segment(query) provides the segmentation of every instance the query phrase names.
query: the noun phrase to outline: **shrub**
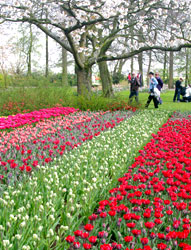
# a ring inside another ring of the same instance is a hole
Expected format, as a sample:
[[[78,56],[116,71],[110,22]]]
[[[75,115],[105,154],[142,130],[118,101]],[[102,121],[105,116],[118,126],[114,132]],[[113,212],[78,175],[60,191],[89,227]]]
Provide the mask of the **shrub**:
[[[125,79],[125,76],[122,74],[118,72],[116,73],[114,73],[112,77],[113,84],[119,84],[120,82],[121,81]]]

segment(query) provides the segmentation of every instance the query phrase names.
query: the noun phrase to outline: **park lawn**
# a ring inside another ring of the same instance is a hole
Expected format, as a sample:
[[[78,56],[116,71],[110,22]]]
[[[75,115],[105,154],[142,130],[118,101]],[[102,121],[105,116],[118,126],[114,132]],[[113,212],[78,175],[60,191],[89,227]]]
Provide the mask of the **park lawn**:
[[[161,93],[161,99],[163,100],[163,104],[158,107],[162,110],[179,111],[185,112],[186,111],[191,111],[191,103],[180,102],[180,103],[175,102],[174,104],[173,100],[174,92],[173,90],[170,90],[163,93]],[[139,95],[139,99],[140,103],[144,109],[144,105],[146,104],[147,100],[149,94],[144,92],[145,93],[140,92]],[[121,100],[128,100],[129,96],[129,91],[123,91],[117,94]],[[153,109],[154,107],[154,105],[152,101],[148,109]],[[131,103],[136,104],[135,100]]]
[[[82,110],[90,110],[92,111],[107,110],[121,102],[120,106],[126,105],[128,101],[129,97],[129,92],[127,90],[115,93],[115,98],[105,98],[99,93],[93,93],[90,99],[82,96],[77,96],[76,88],[66,87],[61,88],[59,87],[37,87],[35,88],[14,88],[6,90],[0,90],[0,117],[4,116],[13,115],[20,113],[27,113],[45,108],[51,108],[56,106],[61,107],[73,107]],[[191,103],[173,103],[173,98],[174,92],[173,90],[167,91],[161,94],[161,97],[163,101],[163,104],[159,106],[159,110],[180,111],[191,111]],[[148,93],[144,92],[140,92],[139,97],[142,109],[144,107],[148,97]],[[152,101],[148,109],[153,109],[154,106]],[[134,102],[131,104],[136,105],[136,103]]]

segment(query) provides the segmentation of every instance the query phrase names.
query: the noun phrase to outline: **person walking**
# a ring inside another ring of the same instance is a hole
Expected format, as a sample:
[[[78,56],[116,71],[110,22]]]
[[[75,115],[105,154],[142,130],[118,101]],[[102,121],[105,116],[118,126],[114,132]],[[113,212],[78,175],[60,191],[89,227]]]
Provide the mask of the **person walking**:
[[[158,108],[159,101],[158,101],[156,96],[155,95],[155,88],[157,88],[158,82],[156,78],[155,79],[154,74],[155,73],[151,72],[149,74],[150,81],[149,86],[149,92],[150,94],[148,98],[147,102],[145,106],[145,108],[148,108],[149,105],[152,100],[153,100],[155,108]],[[157,90],[158,92],[158,89]]]
[[[137,79],[135,72],[134,74],[133,72],[132,77],[130,81],[130,94],[129,99],[131,104],[133,96],[135,96],[135,99],[138,104],[138,90],[140,86],[140,84],[138,78]]]
[[[161,92],[161,90],[163,87],[163,82],[159,75],[158,71],[156,74],[155,72],[155,78],[157,79],[158,83],[157,87],[160,92]],[[162,100],[160,96],[159,99],[159,104],[162,104]]]
[[[183,79],[181,76],[180,79],[176,81],[175,86],[175,91],[173,101],[174,102],[175,102],[177,98],[177,102],[180,102],[181,86],[182,87],[181,85],[183,81]]]

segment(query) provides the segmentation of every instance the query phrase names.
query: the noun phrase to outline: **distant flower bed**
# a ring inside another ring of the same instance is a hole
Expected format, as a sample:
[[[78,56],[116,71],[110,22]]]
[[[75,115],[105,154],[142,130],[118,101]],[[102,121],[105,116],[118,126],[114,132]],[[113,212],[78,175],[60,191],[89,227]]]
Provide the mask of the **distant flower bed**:
[[[3,183],[9,183],[16,180],[23,173],[29,173],[37,167],[37,166],[47,164],[56,158],[60,157],[68,150],[70,150],[79,146],[84,142],[91,139],[96,136],[100,135],[101,132],[114,127],[125,119],[131,116],[133,112],[117,112],[113,113],[109,112],[99,112],[95,113],[91,112],[77,112],[77,113],[69,115],[65,117],[58,117],[36,123],[36,126],[27,126],[20,128],[8,133],[0,133],[0,178]]]
[[[30,124],[35,123],[42,120],[47,119],[51,117],[56,117],[62,115],[68,115],[72,113],[77,112],[78,110],[73,108],[67,107],[54,107],[56,108],[42,109],[38,111],[34,111],[29,113],[21,114],[17,114],[13,116],[3,117],[0,118],[0,130],[14,128],[22,126],[26,124]]]
[[[123,101],[119,102],[115,102],[111,104],[108,105],[108,109],[112,111],[123,110],[130,110],[134,112],[136,111],[138,107],[134,107],[129,105],[129,101]]]

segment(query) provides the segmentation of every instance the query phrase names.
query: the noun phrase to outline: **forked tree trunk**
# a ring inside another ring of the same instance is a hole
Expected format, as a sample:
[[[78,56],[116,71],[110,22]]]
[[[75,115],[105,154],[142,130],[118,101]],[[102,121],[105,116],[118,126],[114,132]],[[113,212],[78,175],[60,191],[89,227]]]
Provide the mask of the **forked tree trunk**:
[[[87,97],[90,96],[92,83],[92,76],[91,67],[87,67],[82,69],[77,66],[75,67],[75,71],[77,75],[77,91],[78,95],[82,95]]]
[[[68,77],[67,72],[68,74],[67,69],[67,52],[63,47],[62,49],[62,84],[64,85],[68,85]]]
[[[98,63],[99,66],[100,76],[102,84],[102,89],[104,98],[105,97],[109,97],[113,96],[112,81],[108,68],[107,62],[105,61],[101,62]]]
[[[172,51],[171,50],[170,55],[169,70],[169,81],[168,86],[169,88],[173,88],[173,75],[174,61],[174,55]]]

